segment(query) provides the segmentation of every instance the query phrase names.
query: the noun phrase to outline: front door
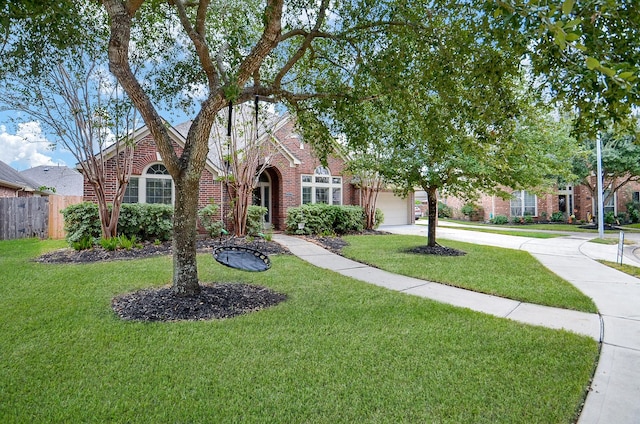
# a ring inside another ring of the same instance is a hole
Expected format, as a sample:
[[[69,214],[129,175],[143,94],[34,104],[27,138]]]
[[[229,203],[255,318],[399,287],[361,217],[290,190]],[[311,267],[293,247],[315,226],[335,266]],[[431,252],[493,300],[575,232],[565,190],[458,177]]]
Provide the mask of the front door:
[[[267,173],[263,172],[259,178],[258,186],[254,189],[253,194],[253,205],[265,207],[267,208],[267,212],[264,217],[264,224],[266,229],[271,228],[271,184],[270,179]]]
[[[559,211],[563,213],[566,220],[572,221],[571,217],[574,213],[574,207],[573,186],[566,186],[562,187],[559,187],[558,196],[558,205]]]

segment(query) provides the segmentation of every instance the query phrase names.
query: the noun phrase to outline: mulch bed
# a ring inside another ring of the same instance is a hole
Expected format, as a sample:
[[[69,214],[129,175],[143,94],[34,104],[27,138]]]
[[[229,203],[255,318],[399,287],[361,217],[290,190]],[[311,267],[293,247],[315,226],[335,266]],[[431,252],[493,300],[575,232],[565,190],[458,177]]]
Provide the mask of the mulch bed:
[[[442,246],[435,244],[437,245],[432,247],[425,245],[423,245],[407,250],[408,253],[419,254],[433,255],[444,256],[462,256],[466,255],[466,252],[451,248]]]
[[[113,299],[112,308],[119,317],[125,320],[150,321],[210,320],[228,318],[256,311],[273,306],[285,300],[286,296],[263,287],[237,283],[201,284],[201,294],[190,296],[176,296],[170,287],[166,287],[158,289],[146,289],[133,293],[119,296]]]
[[[113,251],[109,251],[99,246],[87,250],[77,251],[71,248],[60,249],[45,254],[36,259],[37,262],[46,263],[87,263],[116,260],[139,259],[152,256],[163,255],[168,255],[172,254],[171,241],[158,244],[147,242],[143,243],[142,248],[134,248],[129,250],[119,249]],[[210,253],[215,247],[233,245],[248,247],[258,250],[268,255],[281,254],[290,254],[289,250],[278,243],[271,241],[266,241],[261,239],[243,238],[234,238],[230,237],[213,240],[209,239],[197,240],[197,251],[203,253]]]

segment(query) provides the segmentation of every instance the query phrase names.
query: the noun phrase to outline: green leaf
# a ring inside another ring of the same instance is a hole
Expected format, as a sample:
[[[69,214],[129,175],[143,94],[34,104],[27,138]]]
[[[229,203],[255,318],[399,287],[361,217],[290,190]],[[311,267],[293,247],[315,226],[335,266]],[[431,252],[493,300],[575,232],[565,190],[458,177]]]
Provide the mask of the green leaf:
[[[620,74],[619,77],[625,80],[629,80],[635,74],[632,72],[628,71]]]
[[[564,26],[564,28],[567,29],[573,28],[577,26],[581,23],[582,23],[582,18],[577,18],[567,22]]]
[[[604,66],[600,66],[599,70],[605,74],[610,77],[614,77],[616,75],[616,71],[610,68]]]
[[[574,33],[569,33],[566,35],[566,39],[568,42],[572,42],[577,40],[581,37],[578,34]]]
[[[587,67],[591,70],[598,68],[600,66],[600,62],[596,59],[591,57],[587,57],[586,62]]]
[[[561,49],[565,49],[566,47],[565,35],[564,31],[560,30],[556,32],[554,39],[555,42]]]
[[[575,0],[565,0],[562,6],[562,13],[565,15],[569,15],[571,12],[575,3]]]

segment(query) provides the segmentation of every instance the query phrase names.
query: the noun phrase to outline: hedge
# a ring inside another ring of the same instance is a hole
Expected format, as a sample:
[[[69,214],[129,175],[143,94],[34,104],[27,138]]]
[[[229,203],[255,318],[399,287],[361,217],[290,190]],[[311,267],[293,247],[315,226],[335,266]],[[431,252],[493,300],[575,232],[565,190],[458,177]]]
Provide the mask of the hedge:
[[[153,241],[158,240],[162,241],[169,240],[172,234],[172,227],[173,207],[169,205],[153,204],[122,204],[118,225],[118,235],[124,235],[129,238],[134,237],[138,240]],[[64,227],[67,233],[66,240],[72,245],[86,239],[98,239],[101,235],[101,227],[97,204],[90,202],[85,202],[78,204],[72,205],[61,211],[65,222]]]
[[[303,235],[324,235],[343,234],[355,232],[361,232],[365,227],[365,216],[364,209],[359,206],[344,206],[321,204],[306,204],[299,207],[287,208],[286,228],[286,232]],[[376,209],[376,218],[383,215]]]

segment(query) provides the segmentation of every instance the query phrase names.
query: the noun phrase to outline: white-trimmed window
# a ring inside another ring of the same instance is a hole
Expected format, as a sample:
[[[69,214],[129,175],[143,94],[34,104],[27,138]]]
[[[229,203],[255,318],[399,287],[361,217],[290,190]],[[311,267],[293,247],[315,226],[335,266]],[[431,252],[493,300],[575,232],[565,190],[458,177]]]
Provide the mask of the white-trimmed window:
[[[325,167],[319,166],[315,170],[313,175],[301,175],[302,197],[302,204],[317,203],[322,203],[336,205],[342,205],[342,177],[336,176],[332,176],[329,170]]]
[[[124,196],[124,203],[143,203],[174,204],[174,186],[173,181],[167,169],[163,164],[157,163],[147,167],[139,177],[131,177]]]
[[[527,191],[522,190],[512,192],[512,197],[510,203],[510,208],[511,216],[524,216],[526,215],[537,216],[537,199],[536,195]]]
[[[613,195],[611,195],[611,190],[608,188],[604,190],[603,197],[603,211],[605,215],[610,212],[616,213],[616,201],[615,203],[617,193],[613,193]]]

